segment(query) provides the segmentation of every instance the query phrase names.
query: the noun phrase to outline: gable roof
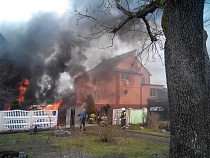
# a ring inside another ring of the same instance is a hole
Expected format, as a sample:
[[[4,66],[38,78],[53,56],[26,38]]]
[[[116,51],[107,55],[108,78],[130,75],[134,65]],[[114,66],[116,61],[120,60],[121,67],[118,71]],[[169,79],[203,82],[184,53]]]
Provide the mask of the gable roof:
[[[128,57],[134,53],[136,53],[136,49],[128,52],[114,57],[104,60],[100,63],[90,70],[84,73],[77,77],[75,78],[78,78],[82,76],[84,77],[84,76],[88,77],[89,76],[98,76],[106,74],[109,72],[116,66]],[[146,71],[149,71],[146,69],[145,67]],[[151,75],[149,72],[148,73]]]
[[[118,68],[114,70],[115,72],[124,73],[134,74],[142,76],[144,74],[141,74],[138,72],[131,70],[129,70],[121,69]]]

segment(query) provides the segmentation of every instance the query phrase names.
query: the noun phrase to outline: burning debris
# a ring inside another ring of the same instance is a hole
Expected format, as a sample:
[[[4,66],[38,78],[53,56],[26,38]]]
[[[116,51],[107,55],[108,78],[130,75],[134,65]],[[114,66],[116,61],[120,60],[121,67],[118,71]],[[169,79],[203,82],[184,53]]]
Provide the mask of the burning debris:
[[[61,100],[56,103],[52,105],[45,106],[44,109],[49,110],[58,110],[61,106],[63,102],[63,100]]]
[[[42,109],[47,110],[59,110],[62,105],[63,101],[64,100],[60,100],[56,103],[47,105],[29,105],[31,106],[27,109],[31,110],[35,108],[35,109],[44,110]]]

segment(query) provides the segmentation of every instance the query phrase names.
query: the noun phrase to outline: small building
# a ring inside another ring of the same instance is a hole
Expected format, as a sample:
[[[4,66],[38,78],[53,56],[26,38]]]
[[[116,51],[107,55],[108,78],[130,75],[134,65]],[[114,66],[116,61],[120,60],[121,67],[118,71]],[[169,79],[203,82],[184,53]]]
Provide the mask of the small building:
[[[168,120],[169,118],[169,106],[168,97],[168,93],[167,89],[162,89],[164,90],[157,90],[157,97],[155,98],[149,98],[148,101],[148,113],[150,114],[155,113],[159,115],[161,120]]]

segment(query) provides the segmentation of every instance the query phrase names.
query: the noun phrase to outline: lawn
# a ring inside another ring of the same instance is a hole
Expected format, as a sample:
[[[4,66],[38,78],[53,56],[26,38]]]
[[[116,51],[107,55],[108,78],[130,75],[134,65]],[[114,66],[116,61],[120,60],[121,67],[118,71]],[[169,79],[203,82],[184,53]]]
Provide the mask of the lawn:
[[[50,135],[50,131],[43,131],[36,134],[31,135],[27,133],[2,134],[0,136],[0,150],[9,150],[22,151],[26,153],[31,157],[35,157],[35,156],[44,154],[45,153],[67,151],[76,151],[82,153],[87,153],[98,158],[100,157],[102,158],[115,157],[124,158],[122,157],[130,158],[134,157],[139,158],[162,158],[167,157],[168,153],[168,144],[154,143],[137,139],[131,137],[128,132],[127,136],[120,134],[114,133],[109,142],[101,141],[100,137],[96,134],[98,133],[97,128],[87,128],[87,131],[80,131],[76,129],[75,131],[71,131],[73,136],[69,137],[57,137]]]
[[[151,128],[145,127],[144,126],[144,130],[140,130],[140,129],[139,125],[133,125],[128,129],[131,131],[140,132],[138,133],[153,135],[165,137],[169,137],[170,136],[169,132],[164,133],[159,130],[155,131]]]
[[[59,149],[65,150],[72,149],[95,155],[98,157],[113,157],[119,155],[121,155],[121,157],[125,157],[127,158],[131,157],[146,158],[162,158],[166,157],[168,150],[168,145],[148,142],[131,138],[114,137],[110,142],[103,142],[96,136],[84,136],[86,137],[82,137],[74,138],[70,140],[63,140],[56,143],[56,145],[61,148]]]

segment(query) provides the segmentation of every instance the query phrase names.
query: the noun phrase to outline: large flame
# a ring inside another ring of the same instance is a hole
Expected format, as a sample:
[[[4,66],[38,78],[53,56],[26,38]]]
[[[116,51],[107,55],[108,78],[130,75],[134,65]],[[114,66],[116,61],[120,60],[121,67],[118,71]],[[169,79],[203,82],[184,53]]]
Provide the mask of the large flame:
[[[64,100],[60,100],[56,103],[55,103],[52,105],[45,106],[44,109],[49,110],[58,110],[60,107],[63,101]]]
[[[22,103],[24,100],[24,95],[28,88],[28,86],[30,83],[28,79],[25,79],[18,83],[20,85],[19,88],[19,97],[16,99],[20,102],[18,103]]]

